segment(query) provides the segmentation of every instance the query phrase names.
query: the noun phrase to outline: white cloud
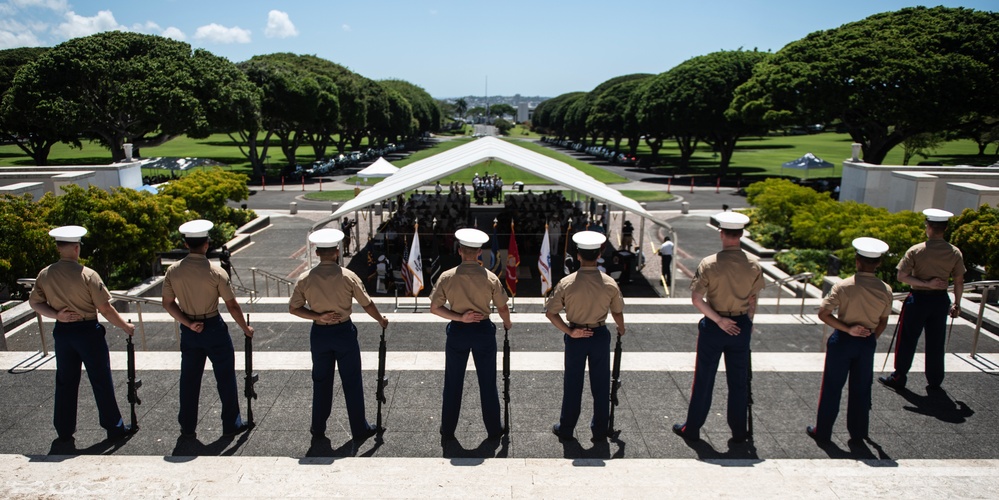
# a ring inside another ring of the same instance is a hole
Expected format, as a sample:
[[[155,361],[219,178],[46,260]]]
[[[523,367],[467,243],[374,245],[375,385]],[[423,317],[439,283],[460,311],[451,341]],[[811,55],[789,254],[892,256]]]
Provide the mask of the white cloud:
[[[35,7],[46,8],[58,12],[64,12],[69,10],[69,6],[67,0],[9,0],[9,3],[14,6],[20,8],[28,8]]]
[[[193,38],[200,41],[206,41],[225,44],[236,43],[251,43],[251,31],[237,27],[225,27],[214,23],[197,28]]]
[[[5,49],[32,46],[40,46],[42,44],[36,35],[34,30],[30,27],[15,21],[4,19],[0,19],[0,49]]]
[[[288,14],[284,12],[276,10],[271,10],[268,14],[268,19],[265,31],[265,36],[269,38],[285,38],[298,36],[299,32],[291,21]]]
[[[176,40],[181,41],[186,40],[186,36],[183,31],[175,27],[171,26],[162,31],[162,36]]]
[[[343,31],[348,32],[352,31],[351,26],[347,24],[342,24],[341,28],[342,28]]]
[[[53,31],[67,39],[81,37],[108,31],[127,31],[127,28],[117,23],[111,11],[105,10],[97,12],[97,15],[90,17],[81,16],[72,11],[67,12],[65,15],[66,22],[59,24]]]
[[[156,23],[152,21],[148,21],[144,23],[139,23],[133,24],[130,30],[135,32],[147,34],[159,34],[163,29]]]

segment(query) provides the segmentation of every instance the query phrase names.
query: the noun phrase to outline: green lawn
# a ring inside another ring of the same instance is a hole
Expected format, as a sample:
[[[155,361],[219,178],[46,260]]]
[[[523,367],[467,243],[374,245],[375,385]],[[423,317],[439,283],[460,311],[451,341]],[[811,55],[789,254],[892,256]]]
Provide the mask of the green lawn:
[[[837,177],[841,175],[841,163],[850,156],[852,140],[846,135],[829,132],[815,135],[753,137],[739,140],[730,171],[748,176],[781,174],[780,164],[810,152],[834,164],[834,169],[809,172],[810,177]],[[249,171],[248,163],[236,145],[224,134],[216,134],[204,139],[176,138],[160,146],[141,149],[142,157],[188,157],[209,158],[228,165],[235,171]],[[976,145],[967,139],[946,142],[928,161],[936,161],[946,165],[989,165],[999,160],[999,156],[992,154],[978,158]],[[111,154],[97,143],[85,143],[82,149],[75,149],[63,144],[53,146],[49,159],[50,165],[108,164]],[[625,182],[623,178],[529,141],[517,140],[520,129],[516,128],[507,141],[563,161],[606,183]],[[515,179],[528,183],[548,183],[512,167],[493,162],[492,164],[476,165],[443,180],[444,184],[452,180],[469,182],[474,172],[487,170],[500,174],[509,186]],[[718,159],[714,157],[708,145],[702,143],[692,159],[691,173],[710,175],[717,169]],[[402,167],[418,160],[469,142],[471,138],[460,137],[415,153],[395,165]],[[22,166],[33,165],[31,161],[16,145],[0,146],[0,166]],[[674,141],[667,141],[660,154],[669,168],[679,155]],[[285,161],[275,141],[268,152],[270,156],[268,164],[278,169]],[[896,147],[886,158],[885,164],[901,165],[903,152],[901,147]],[[311,147],[299,148],[301,162],[306,163],[311,159]],[[639,155],[645,157],[652,153],[643,140],[638,149]],[[784,176],[803,176],[805,172],[785,169]],[[912,162],[925,161],[920,156]],[[994,145],[989,151],[995,153]]]
[[[354,198],[354,190],[337,190],[335,191],[309,192],[304,195],[305,199],[316,201],[346,201]]]
[[[800,157],[809,152],[834,164],[834,168],[808,172],[809,177],[840,177],[842,172],[842,161],[850,157],[852,140],[848,135],[827,132],[813,135],[751,137],[741,139],[737,144],[730,168],[731,172],[746,175],[781,175],[781,164]],[[977,147],[974,142],[967,140],[948,141],[926,160],[921,157],[915,158],[909,163],[913,165],[921,161],[933,161],[948,165],[989,165],[999,160],[998,155],[977,156]],[[717,168],[719,159],[714,156],[709,145],[701,143],[691,160],[692,173],[712,174]],[[679,153],[675,141],[666,141],[659,155],[666,163],[665,168],[670,168],[678,161]],[[901,165],[903,157],[903,150],[900,146],[895,148],[887,155],[884,164]],[[637,149],[640,157],[651,157],[650,149],[643,140]],[[785,169],[783,175],[804,177],[805,171]],[[626,150],[626,140],[621,149]]]

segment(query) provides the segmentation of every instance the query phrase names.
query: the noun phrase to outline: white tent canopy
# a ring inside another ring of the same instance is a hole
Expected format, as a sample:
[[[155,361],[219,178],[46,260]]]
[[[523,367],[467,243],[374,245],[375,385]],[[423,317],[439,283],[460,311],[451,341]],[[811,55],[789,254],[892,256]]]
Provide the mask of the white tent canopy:
[[[782,163],[782,176],[784,168],[798,169],[805,170],[805,177],[807,178],[808,170],[821,169],[831,169],[835,166],[833,164],[820,158],[809,152],[798,159]]]
[[[493,137],[485,137],[411,164],[385,180],[363,191],[356,197],[340,206],[330,219],[335,221],[338,216],[368,207],[411,190],[416,189],[483,161],[496,160],[534,174],[547,180],[663,225],[668,225],[656,219],[637,202],[623,195],[618,191],[565,163]]]
[[[379,157],[375,162],[358,172],[356,175],[362,178],[380,178],[389,177],[400,171],[400,168],[394,166],[382,157]]]

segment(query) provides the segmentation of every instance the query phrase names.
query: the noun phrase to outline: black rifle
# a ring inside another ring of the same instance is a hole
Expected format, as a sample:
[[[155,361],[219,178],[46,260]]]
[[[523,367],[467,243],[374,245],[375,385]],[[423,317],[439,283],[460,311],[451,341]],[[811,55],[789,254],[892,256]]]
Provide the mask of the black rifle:
[[[131,431],[134,432],[138,430],[137,417],[135,409],[136,405],[142,404],[138,394],[138,389],[142,386],[142,381],[136,378],[135,359],[135,354],[134,345],[131,335],[127,335],[127,399],[130,405]]]
[[[510,346],[508,334],[509,330],[505,328],[503,354],[504,354],[503,363],[504,389],[504,418],[505,424],[504,433],[509,435],[510,429],[510,415],[509,411],[510,395]]]
[[[882,368],[882,372],[885,370],[887,363],[888,358],[893,351],[893,347],[900,327],[902,323],[903,316],[908,298],[908,296],[899,311],[898,320],[888,347],[885,358]]]
[[[254,425],[252,406],[252,400],[257,398],[257,394],[254,387],[256,382],[259,380],[259,375],[253,372],[253,356],[252,337],[248,336],[244,336],[245,342],[245,387],[244,393],[247,400],[247,424],[251,426]],[[249,313],[246,317],[246,324],[249,325]]]
[[[753,415],[752,408],[754,403],[753,399],[752,388],[753,373],[752,366],[752,352],[749,348],[747,359],[747,366],[748,370],[747,377],[747,407],[748,437],[751,441],[753,438]]]
[[[387,402],[385,391],[387,384],[387,380],[385,376],[386,351],[387,349],[385,337],[385,327],[382,330],[379,346],[379,360],[377,384],[376,389],[377,411],[377,419],[376,428],[378,432],[383,432],[382,419],[382,405]]]
[[[611,405],[608,423],[608,432],[614,432],[614,419],[615,407],[619,405],[618,391],[621,386],[620,376],[622,349],[621,335],[618,334],[614,354],[610,400]]]

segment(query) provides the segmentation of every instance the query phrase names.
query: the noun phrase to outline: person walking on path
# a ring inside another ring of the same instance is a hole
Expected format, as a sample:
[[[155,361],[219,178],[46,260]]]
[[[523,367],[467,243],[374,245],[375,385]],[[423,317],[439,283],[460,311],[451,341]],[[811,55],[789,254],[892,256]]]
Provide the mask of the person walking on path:
[[[700,440],[700,432],[710,410],[715,378],[720,358],[724,353],[728,388],[727,421],[732,433],[731,443],[744,443],[748,438],[747,417],[749,361],[751,336],[758,295],[765,285],[758,261],[749,258],[741,249],[740,242],[744,226],[750,221],[746,215],[736,212],[723,212],[713,216],[720,228],[722,251],[704,258],[700,263],[690,286],[692,303],[704,316],[698,324],[695,371],[691,397],[685,423],[673,425],[673,432],[686,440]]]
[[[603,234],[591,231],[582,231],[572,235],[580,265],[580,269],[560,280],[546,306],[546,318],[562,333],[565,347],[564,364],[563,395],[559,422],[551,430],[562,441],[571,440],[580,415],[585,367],[589,363],[590,386],[593,399],[593,415],[590,425],[593,440],[604,440],[608,435],[610,400],[610,332],[605,324],[608,313],[612,316],[619,336],[625,334],[623,297],[614,279],[598,270],[597,261],[606,238]],[[563,309],[567,315],[564,321],[560,315]]]
[[[881,257],[889,248],[888,244],[875,238],[863,237],[853,240],[852,244],[856,251],[856,274],[834,285],[828,296],[824,299],[818,314],[819,319],[834,329],[828,340],[815,425],[806,427],[806,433],[822,446],[830,444],[833,427],[839,411],[842,390],[849,377],[847,415],[847,427],[851,440],[860,441],[868,437],[875,350],[878,339],[886,327],[893,301],[891,288],[874,275],[881,262]]]
[[[81,379],[81,365],[85,366],[97,406],[100,426],[106,430],[108,439],[118,439],[131,433],[132,429],[124,424],[115,396],[105,329],[97,320],[98,312],[129,336],[134,335],[134,326],[126,322],[110,304],[111,296],[97,272],[79,263],[82,241],[87,230],[80,226],[63,226],[48,232],[55,239],[60,260],[46,267],[39,273],[29,296],[30,307],[40,315],[57,320],[52,333],[55,345],[56,371],[53,422],[59,442],[72,442],[76,429],[79,386]]]
[[[239,405],[233,346],[229,331],[218,310],[218,299],[223,300],[230,315],[247,337],[253,337],[254,330],[246,321],[231,287],[229,277],[223,269],[209,261],[206,256],[210,243],[208,233],[213,226],[212,222],[201,219],[182,224],[179,228],[191,253],[183,259],[169,267],[163,280],[162,306],[180,324],[181,338],[180,404],[178,415],[182,438],[195,438],[199,415],[198,407],[203,373],[206,359],[211,360],[218,391],[222,405],[221,418],[223,435],[229,438],[249,429],[249,425],[242,421]]]
[[[671,273],[672,269],[672,264],[674,249],[674,245],[669,236],[665,236],[664,241],[660,247],[659,252],[661,259],[661,274],[666,285],[666,289],[670,290],[672,286],[672,277]]]
[[[925,374],[928,392],[941,390],[945,369],[946,321],[948,314],[953,318],[959,317],[964,281],[965,267],[961,251],[943,239],[949,219],[954,215],[950,212],[933,208],[924,210],[927,241],[910,247],[897,265],[897,280],[911,286],[911,291],[904,303],[899,320],[900,324],[895,356],[894,372],[886,377],[879,377],[879,383],[896,390],[904,389],[920,335],[925,329]],[[950,279],[954,281],[954,300],[952,304],[947,291]]]
[[[509,330],[512,326],[506,293],[497,275],[480,266],[478,259],[482,247],[489,239],[488,234],[476,229],[458,229],[454,234],[459,243],[459,251],[462,261],[458,266],[443,272],[438,279],[431,294],[431,313],[451,321],[446,328],[445,374],[440,432],[442,445],[454,440],[460,411],[465,371],[470,351],[474,361],[479,387],[483,421],[490,440],[500,439],[505,428],[501,421],[499,398],[496,377],[496,328],[489,317],[491,301],[502,319],[504,328]]]
[[[334,371],[338,363],[352,439],[358,443],[374,435],[378,430],[368,423],[365,416],[361,359],[356,327],[350,319],[353,298],[384,330],[389,321],[381,314],[366,292],[361,279],[353,272],[339,265],[339,245],[345,234],[337,229],[322,229],[309,235],[309,241],[316,245],[316,254],[320,261],[318,265],[300,276],[289,301],[289,313],[313,321],[310,333],[310,348],[313,364],[312,372],[313,388],[311,431],[313,440],[324,439],[328,420],[332,410]]]

